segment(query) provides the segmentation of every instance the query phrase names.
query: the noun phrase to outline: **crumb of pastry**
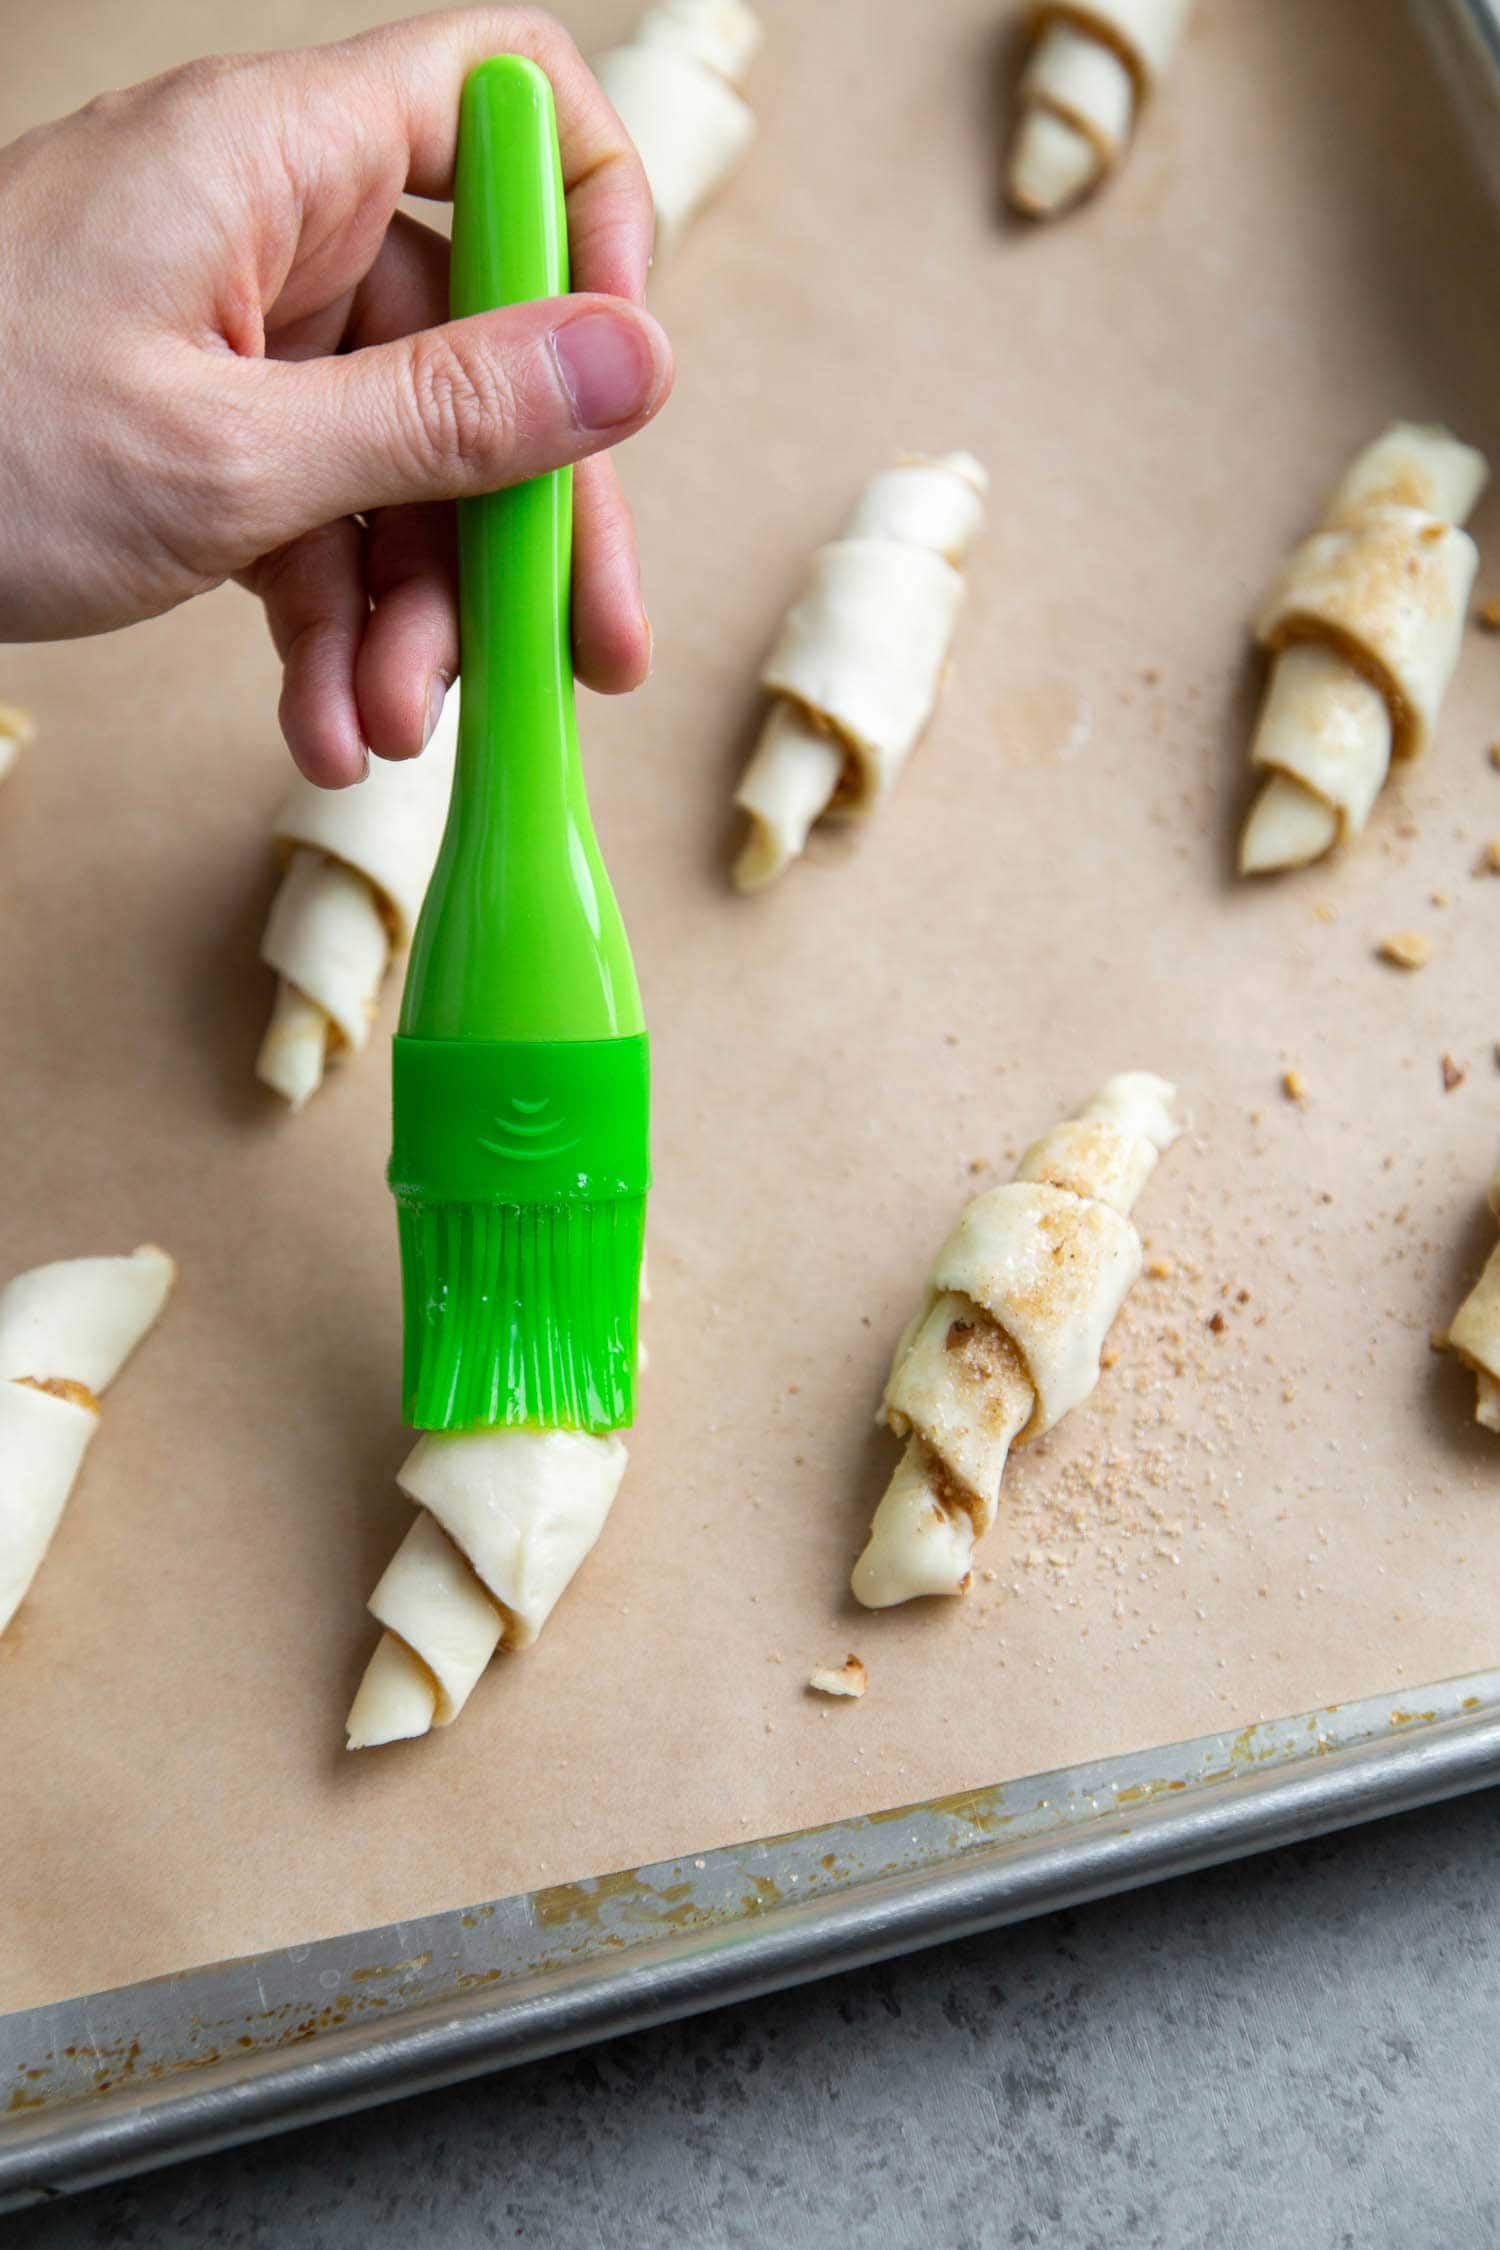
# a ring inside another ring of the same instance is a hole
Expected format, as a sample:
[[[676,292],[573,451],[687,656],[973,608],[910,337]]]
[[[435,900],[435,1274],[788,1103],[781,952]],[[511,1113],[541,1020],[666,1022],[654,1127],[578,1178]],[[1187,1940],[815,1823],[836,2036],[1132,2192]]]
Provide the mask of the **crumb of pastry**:
[[[1119,1352],[1112,1348],[1107,1348],[1100,1353],[1100,1366],[1102,1370],[1109,1370],[1119,1363]]]
[[[1217,1310],[1207,1319],[1207,1326],[1215,1335],[1224,1333],[1226,1325],[1223,1313]]]
[[[978,1175],[992,1169],[989,1159],[981,1156],[969,1159],[967,1169],[971,1175]]]
[[[1380,958],[1405,970],[1417,970],[1427,965],[1433,957],[1433,942],[1423,933],[1412,930],[1393,932],[1381,940],[1376,950]]]
[[[1500,874],[1500,837],[1493,837],[1487,841],[1475,864],[1473,872],[1477,875],[1492,874]]]
[[[101,1412],[100,1402],[89,1387],[75,1380],[57,1377],[51,1378],[20,1377],[16,1379],[21,1385],[55,1397],[91,1413],[97,1417]]]
[[[1313,910],[1314,918],[1321,923],[1331,924],[1337,921],[1337,911],[1330,901],[1320,901],[1315,904]]]
[[[1450,1092],[1463,1084],[1467,1074],[1465,1068],[1456,1063],[1452,1056],[1446,1053],[1441,1057],[1441,1071],[1444,1090]]]
[[[1500,633],[1500,598],[1493,597],[1480,604],[1476,612],[1476,621],[1484,631]]]
[[[1296,1103],[1303,1103],[1307,1099],[1308,1089],[1302,1073],[1297,1068],[1289,1068],[1283,1073],[1281,1081],[1282,1092],[1287,1099]]]
[[[1146,1264],[1144,1270],[1147,1277],[1152,1279],[1163,1280],[1172,1278],[1176,1270],[1174,1261],[1170,1257],[1157,1256],[1150,1259]]]
[[[868,1683],[867,1668],[859,1657],[851,1652],[841,1667],[818,1667],[810,1674],[807,1685],[810,1691],[832,1697],[857,1699],[865,1694]]]
[[[1448,907],[1451,902],[1448,892],[1440,890],[1434,890],[1430,895],[1430,902],[1435,908],[1444,909]]]

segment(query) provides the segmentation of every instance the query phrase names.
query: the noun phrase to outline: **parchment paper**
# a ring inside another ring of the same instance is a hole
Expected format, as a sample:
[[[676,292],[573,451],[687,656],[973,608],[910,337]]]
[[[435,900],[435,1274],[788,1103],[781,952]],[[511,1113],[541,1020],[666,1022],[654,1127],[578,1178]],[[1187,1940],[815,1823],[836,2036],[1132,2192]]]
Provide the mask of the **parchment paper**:
[[[0,1651],[0,2006],[13,2007],[1466,1670],[1500,1654],[1500,1449],[1471,1425],[1472,1381],[1428,1350],[1494,1238],[1480,1199],[1500,1144],[1500,882],[1470,869],[1500,819],[1500,646],[1471,634],[1434,756],[1389,791],[1356,853],[1290,881],[1240,888],[1228,873],[1255,690],[1245,620],[1350,452],[1393,415],[1441,416],[1500,460],[1500,339],[1493,241],[1414,35],[1392,0],[1208,0],[1122,178],[1075,221],[1023,235],[997,216],[1006,7],[762,0],[770,37],[751,84],[764,132],[746,169],[655,286],[680,357],[675,401],[623,461],[640,519],[658,660],[644,694],[583,711],[594,801],[649,996],[658,1082],[649,1377],[627,1481],[603,1540],[534,1652],[497,1663],[449,1734],[350,1758],[340,1723],[375,1634],[362,1603],[401,1532],[396,1236],[384,1182],[388,1069],[379,1043],[291,1120],[250,1077],[272,986],[255,953],[272,880],[265,831],[283,783],[272,661],[251,601],[229,589],[164,621],[88,645],[0,651],[0,694],[36,709],[42,737],[0,793],[0,1270],[156,1238],[182,1262],[169,1314],[119,1382],[55,1547]],[[849,1603],[846,1573],[897,1449],[870,1424],[890,1349],[955,1210],[1106,1072],[1128,1065],[1178,1078],[1197,1119],[1138,1207],[1163,1277],[1138,1285],[1095,1401],[1013,1467],[970,1598],[871,1617]],[[758,902],[727,889],[728,796],[758,719],[754,669],[811,552],[894,449],[963,446],[989,462],[994,502],[938,723],[873,829],[827,842]],[[331,36],[369,19],[358,0],[122,9],[73,0],[8,21],[4,132],[208,46]],[[871,1672],[864,1703],[834,1707],[803,1692],[807,1669],[854,1648]],[[1411,925],[1434,936],[1433,965],[1407,978],[1372,957],[1382,933]],[[575,28],[596,47],[626,10],[579,0]]]

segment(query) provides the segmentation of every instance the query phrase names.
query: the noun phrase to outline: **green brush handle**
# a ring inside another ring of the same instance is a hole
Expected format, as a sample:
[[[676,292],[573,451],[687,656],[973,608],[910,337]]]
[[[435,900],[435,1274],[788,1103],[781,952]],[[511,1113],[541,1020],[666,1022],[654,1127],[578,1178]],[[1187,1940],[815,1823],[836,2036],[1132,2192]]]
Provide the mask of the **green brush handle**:
[[[628,942],[590,821],[577,737],[570,631],[572,471],[566,468],[458,506],[462,706],[454,791],[445,836],[412,947],[400,1026],[402,1037],[424,1040],[588,1041],[640,1034],[645,1026]],[[569,281],[566,213],[552,91],[544,73],[528,59],[504,54],[478,65],[463,89],[454,198],[450,307],[454,318],[567,293]]]

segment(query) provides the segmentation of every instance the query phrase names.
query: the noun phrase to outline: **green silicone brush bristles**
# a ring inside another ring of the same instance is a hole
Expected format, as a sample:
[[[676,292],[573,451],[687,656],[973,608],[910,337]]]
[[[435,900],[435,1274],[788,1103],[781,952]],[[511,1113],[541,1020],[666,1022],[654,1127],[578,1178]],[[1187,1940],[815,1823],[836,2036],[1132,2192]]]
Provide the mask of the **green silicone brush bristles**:
[[[398,1035],[393,1048],[394,1141],[389,1177],[397,1202],[404,1298],[404,1408],[410,1425],[429,1430],[503,1426],[562,1427],[599,1432],[628,1426],[634,1417],[640,1278],[648,1181],[649,1051],[645,1034],[599,1040],[549,1041],[433,1040]]]
[[[417,1428],[455,1430],[514,1424],[602,1432],[629,1426],[634,1419],[638,1341],[637,1314],[646,1199],[544,1206],[401,1206],[399,1224],[405,1303],[404,1389],[406,1419]]]

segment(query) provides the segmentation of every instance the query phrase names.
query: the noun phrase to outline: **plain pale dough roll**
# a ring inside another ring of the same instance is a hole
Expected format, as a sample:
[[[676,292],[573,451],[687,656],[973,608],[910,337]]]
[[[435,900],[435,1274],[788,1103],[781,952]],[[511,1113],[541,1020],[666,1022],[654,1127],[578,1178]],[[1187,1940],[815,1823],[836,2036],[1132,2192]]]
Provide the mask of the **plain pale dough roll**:
[[[621,1438],[576,1432],[499,1429],[422,1436],[397,1478],[422,1511],[375,1590],[368,1606],[385,1629],[345,1722],[349,1749],[358,1749],[422,1734],[454,1720],[497,1647],[529,1647],[600,1534],[623,1476],[628,1454]]]
[[[1078,1116],[1053,1128],[1025,1152],[1013,1181],[978,1198],[966,1208],[935,1262],[925,1301],[898,1344],[879,1416],[905,1444],[905,1453],[879,1506],[851,1582],[856,1598],[873,1609],[932,1594],[960,1595],[969,1583],[975,1542],[991,1527],[1010,1447],[1042,1435],[1094,1389],[1103,1341],[1140,1266],[1142,1248],[1129,1211],[1160,1155],[1179,1134],[1173,1086],[1148,1072],[1111,1077]]]
[[[4,1631],[30,1586],[53,1536],[99,1418],[99,1398],[159,1314],[176,1276],[173,1261],[155,1246],[143,1246],[129,1256],[81,1258],[50,1264],[19,1275],[0,1294],[0,1632]]]
[[[1495,1246],[1479,1279],[1459,1309],[1442,1343],[1472,1367],[1477,1379],[1475,1418],[1486,1428],[1500,1433],[1500,1244]],[[1500,1221],[1500,1172],[1490,1185],[1488,1200],[1493,1213]]]
[[[1031,217],[1051,217],[1089,193],[1120,162],[1132,138],[1139,111],[1168,66],[1185,27],[1194,0],[1095,0],[1095,4],[1071,5],[1064,0],[1047,0],[1034,11],[1031,43],[1017,89],[1017,116],[1006,185],[1012,205]]]
[[[15,763],[21,750],[34,739],[35,725],[29,713],[17,706],[0,702],[0,780],[7,775]]]
[[[594,73],[633,140],[644,166],[655,206],[657,254],[670,250],[704,202],[723,185],[745,156],[755,133],[755,117],[739,90],[763,36],[758,20],[742,0],[666,0],[643,15],[628,43],[602,53],[594,62]]]
[[[1415,756],[1429,745],[1458,656],[1478,554],[1462,525],[1488,479],[1484,458],[1440,428],[1397,423],[1356,458],[1327,505],[1322,525],[1290,556],[1257,623],[1257,638],[1271,654],[1271,670],[1251,753],[1252,764],[1267,776],[1241,836],[1240,872],[1267,872],[1308,863],[1362,831],[1395,756]]]
[[[262,939],[261,958],[278,973],[277,997],[257,1062],[257,1075],[298,1110],[319,1087],[330,1052],[364,1047],[392,949],[409,944],[441,840],[450,795],[459,717],[459,689],[452,687],[431,740],[418,758],[401,762],[373,759],[365,781],[343,791],[326,791],[298,776],[277,816],[272,835],[286,866]]]
[[[972,455],[907,458],[873,478],[862,493],[842,537],[816,552],[805,588],[788,613],[760,676],[773,701],[760,740],[734,798],[750,816],[750,832],[733,871],[742,890],[759,889],[780,875],[802,851],[816,819],[864,817],[892,786],[932,715],[964,594],[959,565],[983,523],[987,475]]]

